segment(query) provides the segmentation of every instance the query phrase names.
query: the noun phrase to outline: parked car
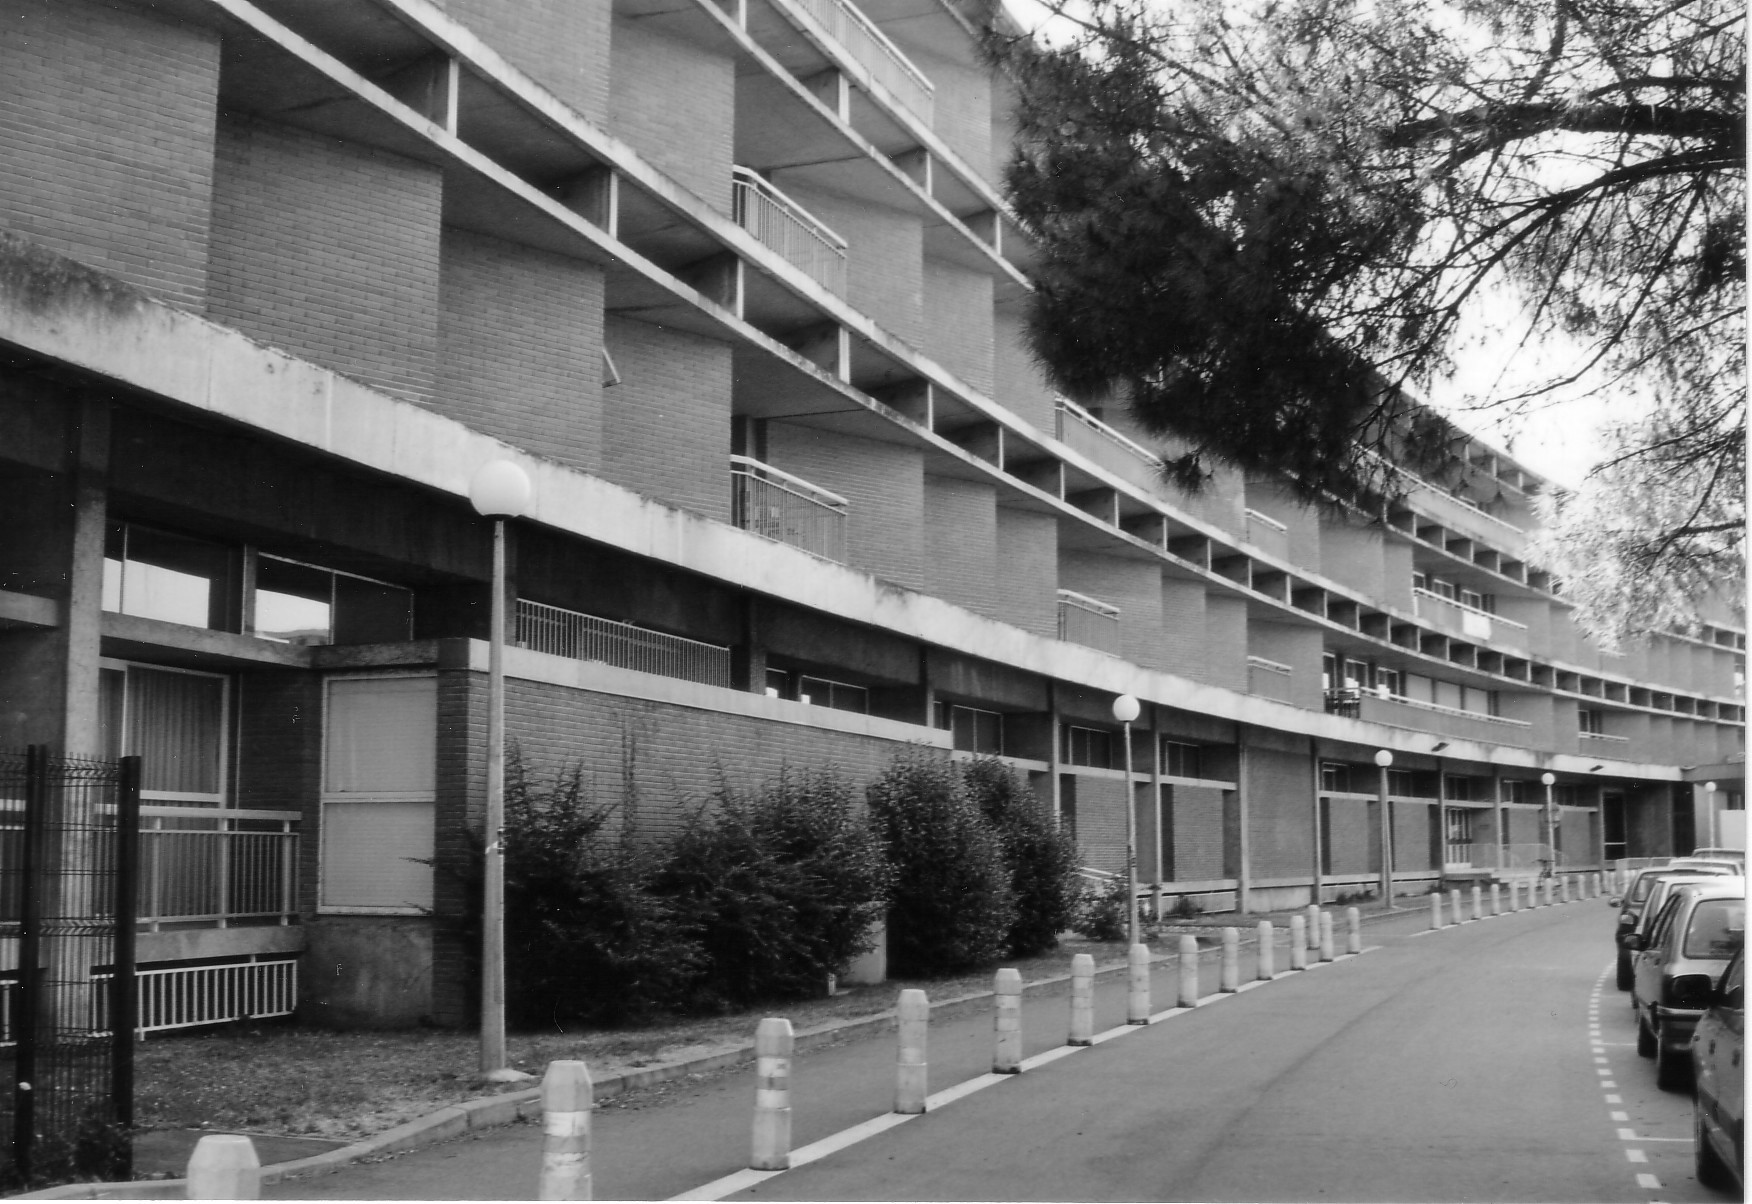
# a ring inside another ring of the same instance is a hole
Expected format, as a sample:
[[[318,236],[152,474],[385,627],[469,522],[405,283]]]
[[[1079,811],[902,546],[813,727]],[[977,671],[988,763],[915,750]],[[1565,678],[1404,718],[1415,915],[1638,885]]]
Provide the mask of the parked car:
[[[1743,1186],[1743,1142],[1744,1070],[1743,1065],[1744,947],[1729,962],[1693,1035],[1691,1051],[1695,1088],[1694,1110],[1696,1178],[1707,1186],[1728,1189]]]
[[[1739,865],[1743,868],[1746,862],[1746,851],[1742,849],[1735,849],[1723,847],[1706,847],[1695,849],[1686,860],[1703,860],[1726,861]]]
[[[1632,985],[1632,963],[1630,937],[1639,930],[1646,932],[1648,926],[1640,924],[1644,917],[1653,918],[1665,896],[1664,887],[1678,881],[1697,881],[1719,876],[1730,876],[1739,872],[1732,866],[1706,863],[1688,865],[1676,864],[1645,869],[1638,874],[1620,900],[1615,939],[1617,947],[1615,982],[1618,989],[1628,991]]]
[[[1633,968],[1632,1002],[1637,1021],[1637,1053],[1656,1060],[1656,1084],[1664,1090],[1678,1090],[1689,1080],[1689,1040],[1729,960],[1744,942],[1747,885],[1742,877],[1676,884],[1646,931],[1632,934]]]

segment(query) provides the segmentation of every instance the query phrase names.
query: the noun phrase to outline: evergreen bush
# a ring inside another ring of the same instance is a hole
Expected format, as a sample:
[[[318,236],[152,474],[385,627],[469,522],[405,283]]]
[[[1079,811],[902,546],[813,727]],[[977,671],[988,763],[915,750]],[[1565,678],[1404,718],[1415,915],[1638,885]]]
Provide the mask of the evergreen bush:
[[[1002,843],[964,787],[953,765],[940,757],[917,751],[902,753],[866,791],[871,820],[897,873],[888,924],[888,956],[891,971],[905,975],[930,974],[988,963],[1002,957],[1016,919],[1016,907]]]
[[[1056,947],[1059,934],[1073,926],[1080,889],[1077,846],[1041,808],[1037,799],[1011,767],[996,758],[981,757],[964,766],[961,778],[968,793],[998,837],[1008,866],[1017,915],[1007,937],[1008,953],[1017,956],[1031,956]]]
[[[1100,889],[1085,887],[1076,906],[1076,917],[1073,927],[1081,936],[1098,941],[1121,941],[1128,936],[1126,907],[1127,883],[1124,879],[1117,879]]]

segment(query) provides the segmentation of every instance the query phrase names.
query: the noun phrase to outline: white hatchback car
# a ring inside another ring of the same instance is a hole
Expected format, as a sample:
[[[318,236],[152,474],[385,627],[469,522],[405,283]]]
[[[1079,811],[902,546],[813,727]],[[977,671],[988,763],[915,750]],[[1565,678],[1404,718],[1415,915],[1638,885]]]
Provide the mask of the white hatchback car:
[[[1637,1054],[1656,1058],[1656,1084],[1664,1090],[1679,1090],[1689,1081],[1691,1035],[1731,957],[1743,946],[1746,914],[1746,881],[1740,877],[1675,885],[1647,932],[1631,935],[1633,963],[1632,1003],[1638,1022]]]

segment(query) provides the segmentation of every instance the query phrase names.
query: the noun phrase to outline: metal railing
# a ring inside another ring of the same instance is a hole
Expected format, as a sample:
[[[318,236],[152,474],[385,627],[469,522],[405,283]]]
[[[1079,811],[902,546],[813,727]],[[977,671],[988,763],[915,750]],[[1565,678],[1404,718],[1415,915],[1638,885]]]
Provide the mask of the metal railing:
[[[297,956],[269,960],[208,965],[171,966],[137,970],[138,995],[136,1033],[140,1034],[294,1014],[298,997]],[[17,980],[0,980],[0,1048],[14,1045],[13,1019],[16,1011]],[[95,990],[89,993],[89,1028],[94,1032],[107,1030],[111,991]],[[94,971],[88,976],[94,984],[107,984],[113,976],[110,971]]]
[[[1607,733],[1582,730],[1578,735],[1583,739],[1613,742],[1618,744],[1627,745],[1631,742],[1630,737]]]
[[[1058,639],[1078,643],[1116,654],[1120,652],[1120,608],[1111,605],[1070,590],[1057,590],[1058,605]]]
[[[1076,430],[1086,430],[1108,443],[1124,450],[1154,468],[1161,468],[1162,462],[1160,457],[1093,415],[1087,409],[1065,397],[1055,397],[1055,436],[1062,442],[1069,442],[1068,434]]]
[[[846,289],[846,242],[783,192],[751,170],[739,166],[733,168],[732,215],[737,224],[750,232],[757,240],[835,294],[843,296]]]
[[[882,31],[848,0],[799,0],[801,7],[884,87],[928,126],[934,120],[934,85]]]
[[[159,931],[165,924],[224,926],[292,923],[297,921],[296,880],[299,812],[222,809],[145,805],[141,809],[139,925],[144,931]]]
[[[1364,455],[1384,465],[1388,470],[1412,483],[1415,487],[1455,504],[1500,527],[1515,534],[1525,534],[1525,530],[1491,513],[1480,504],[1451,492],[1377,453],[1368,449],[1363,449]]]
[[[847,500],[807,481],[745,456],[731,455],[732,521],[736,526],[842,564],[846,558],[846,525],[850,507]]]
[[[1275,674],[1285,676],[1290,676],[1294,673],[1292,666],[1263,657],[1250,654],[1246,659],[1250,668],[1257,668]]]
[[[1324,690],[1324,712],[1344,717],[1356,719],[1361,717],[1361,706],[1362,690],[1355,688],[1341,688]]]
[[[582,661],[597,661],[642,672],[727,688],[731,685],[730,648],[518,598],[515,619],[515,642],[523,648]]]

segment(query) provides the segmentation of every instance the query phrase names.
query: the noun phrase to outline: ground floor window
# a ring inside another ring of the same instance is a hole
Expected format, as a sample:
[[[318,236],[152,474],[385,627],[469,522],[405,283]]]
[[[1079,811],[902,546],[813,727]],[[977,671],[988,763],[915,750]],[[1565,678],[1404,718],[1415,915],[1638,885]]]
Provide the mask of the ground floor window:
[[[436,679],[430,675],[331,679],[327,684],[323,752],[321,905],[325,910],[416,915],[432,905],[436,736]]]
[[[112,759],[129,755],[141,756],[142,799],[148,802],[203,806],[223,806],[228,757],[227,719],[230,683],[226,677],[202,672],[105,660],[99,666],[99,726],[102,755]]]

